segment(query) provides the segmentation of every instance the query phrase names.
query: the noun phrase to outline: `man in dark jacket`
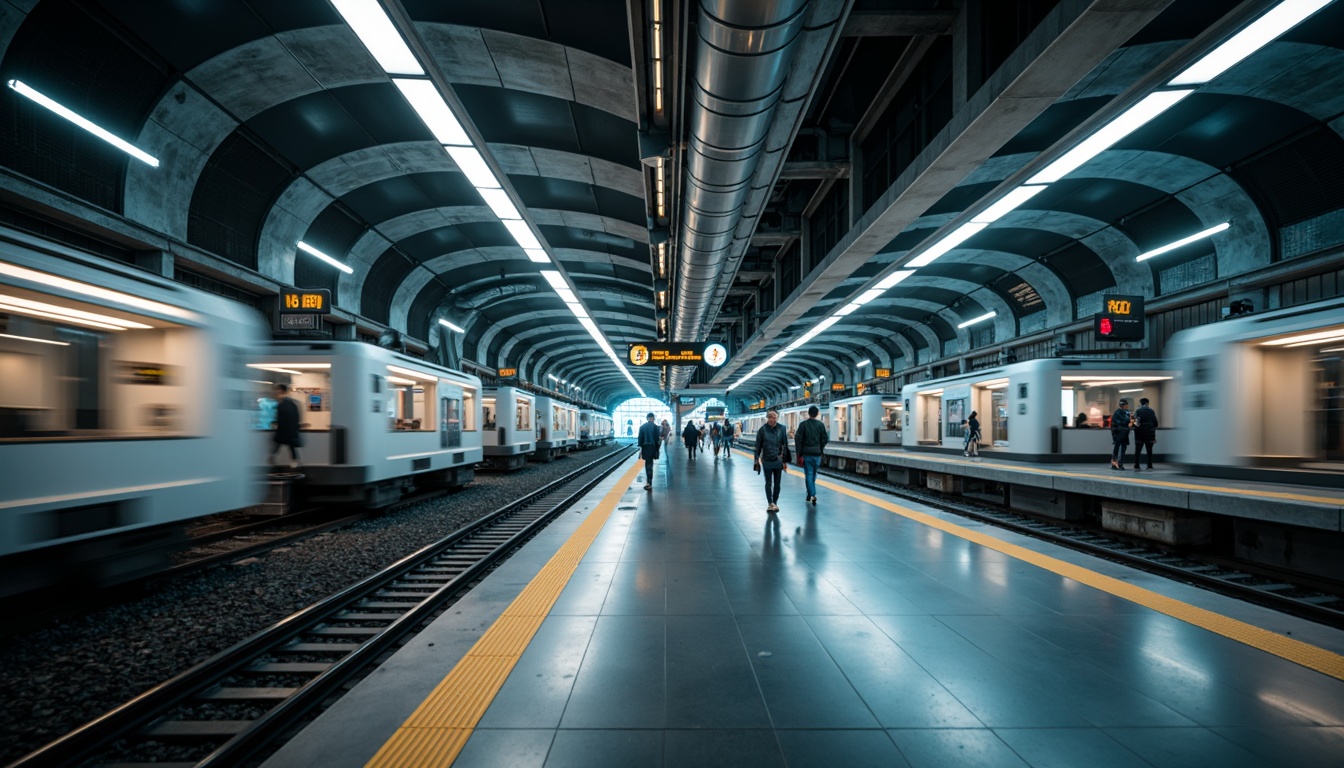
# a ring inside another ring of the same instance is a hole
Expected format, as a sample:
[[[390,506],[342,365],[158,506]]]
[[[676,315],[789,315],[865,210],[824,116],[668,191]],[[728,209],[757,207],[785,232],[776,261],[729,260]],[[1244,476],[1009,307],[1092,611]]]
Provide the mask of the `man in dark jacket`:
[[[299,464],[299,456],[298,449],[302,444],[300,432],[299,410],[296,402],[288,396],[288,386],[284,384],[277,384],[274,390],[275,398],[277,403],[275,429],[273,440],[274,446],[271,457],[273,463],[282,446],[287,446],[291,454],[291,464],[296,468]]]
[[[815,480],[828,439],[827,429],[818,417],[819,409],[815,404],[808,409],[808,418],[799,425],[795,432],[795,443],[796,451],[802,462],[806,487],[807,501],[815,506],[817,501]]]
[[[1133,416],[1135,439],[1135,460],[1134,471],[1140,471],[1140,459],[1146,446],[1148,456],[1147,469],[1153,471],[1153,446],[1155,442],[1155,432],[1158,426],[1158,417],[1154,410],[1149,406],[1149,398],[1141,398],[1139,408],[1135,411]]]
[[[1129,434],[1131,430],[1131,415],[1128,409],[1130,403],[1126,397],[1119,400],[1119,406],[1112,416],[1111,427],[1113,443],[1111,470],[1124,471],[1125,454],[1129,444]]]
[[[688,452],[688,461],[694,461],[696,457],[696,450],[699,444],[700,438],[700,431],[695,425],[693,421],[688,420],[687,425],[683,431],[682,436],[683,440]]]
[[[754,456],[756,469],[764,474],[768,513],[774,513],[778,511],[777,501],[780,493],[781,476],[789,460],[789,450],[787,429],[778,423],[778,411],[771,409],[767,414],[767,423],[756,432]]]
[[[658,459],[661,441],[661,429],[655,422],[655,415],[651,412],[646,415],[646,423],[641,426],[638,433],[637,444],[645,464],[645,490],[651,490],[654,470],[654,462]]]

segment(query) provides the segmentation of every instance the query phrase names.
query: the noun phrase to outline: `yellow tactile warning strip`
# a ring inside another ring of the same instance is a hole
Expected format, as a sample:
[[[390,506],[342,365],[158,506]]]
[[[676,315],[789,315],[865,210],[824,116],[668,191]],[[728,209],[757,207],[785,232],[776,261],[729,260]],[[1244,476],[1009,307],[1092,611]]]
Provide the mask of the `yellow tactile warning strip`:
[[[1150,486],[1164,487],[1185,490],[1194,490],[1227,495],[1233,495],[1321,504],[1338,507],[1344,506],[1344,498],[1255,489],[1231,488],[1155,479],[1145,476],[1141,480],[1135,475],[1127,474],[1122,478]],[[985,464],[957,458],[922,454],[914,457],[922,460],[957,466],[974,466],[989,467],[1033,474],[1097,480],[1119,480],[1123,477],[1118,477],[1010,464]]]
[[[1344,656],[1169,597],[993,537],[818,477],[817,484],[923,524],[1087,585],[1338,679],[1344,680]]]
[[[587,551],[643,466],[638,459],[503,613],[366,765],[373,767],[449,766],[458,756],[479,721],[495,697]]]

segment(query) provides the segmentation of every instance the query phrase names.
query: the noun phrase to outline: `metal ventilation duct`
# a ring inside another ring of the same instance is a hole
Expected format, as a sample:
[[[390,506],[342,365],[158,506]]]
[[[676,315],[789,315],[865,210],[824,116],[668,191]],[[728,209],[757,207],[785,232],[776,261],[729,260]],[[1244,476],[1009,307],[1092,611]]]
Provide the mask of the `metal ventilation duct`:
[[[690,91],[691,102],[683,214],[679,248],[674,341],[699,340],[745,199],[790,68],[809,0],[700,0],[695,75]]]

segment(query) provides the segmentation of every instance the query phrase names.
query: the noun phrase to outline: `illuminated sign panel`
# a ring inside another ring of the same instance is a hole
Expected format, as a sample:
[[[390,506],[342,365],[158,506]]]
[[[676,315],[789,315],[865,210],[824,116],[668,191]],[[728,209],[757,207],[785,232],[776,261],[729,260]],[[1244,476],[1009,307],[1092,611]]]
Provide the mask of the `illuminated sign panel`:
[[[1103,295],[1103,311],[1094,316],[1094,331],[1096,340],[1121,341],[1136,341],[1145,339],[1144,297],[1140,296],[1116,295]]]
[[[718,343],[696,342],[643,342],[629,345],[627,357],[631,365],[638,366],[692,365],[707,365],[713,367],[718,367],[724,364],[728,357],[726,348]]]
[[[876,378],[890,378],[892,374],[891,369],[878,368],[874,371]]]
[[[499,368],[498,371],[498,376],[502,378],[511,377],[517,377],[517,368]]]
[[[279,310],[280,314],[330,314],[330,291],[325,289],[320,290],[282,291],[280,295]]]

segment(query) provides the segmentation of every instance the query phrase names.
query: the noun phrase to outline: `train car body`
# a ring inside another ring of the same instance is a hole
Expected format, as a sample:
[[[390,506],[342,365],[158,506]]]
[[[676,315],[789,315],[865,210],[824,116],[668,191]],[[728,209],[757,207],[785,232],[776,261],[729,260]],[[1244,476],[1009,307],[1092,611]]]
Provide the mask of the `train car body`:
[[[1110,418],[1121,398],[1127,398],[1136,408],[1140,397],[1148,397],[1160,415],[1170,402],[1175,370],[1162,361],[1118,360],[1041,359],[998,366],[981,371],[905,385],[902,391],[903,446],[912,450],[963,451],[966,427],[962,424],[972,412],[977,412],[981,428],[980,452],[999,458],[1041,462],[1105,461],[1111,450]],[[1162,451],[1170,428],[1178,425],[1177,413],[1162,416],[1157,449]]]
[[[574,404],[552,396],[539,395],[536,399],[537,424],[536,429],[536,447],[531,457],[538,461],[550,461],[560,454],[570,452],[577,448],[579,429],[579,408]]]
[[[483,442],[485,460],[496,468],[512,470],[525,466],[528,457],[536,448],[537,396],[515,386],[501,386],[486,389],[482,399],[484,429]]]
[[[1293,308],[1241,317],[1178,332],[1166,345],[1167,357],[1179,373],[1176,383],[1178,397],[1157,413],[1162,423],[1179,414],[1181,429],[1173,438],[1172,458],[1194,474],[1344,487],[1344,299],[1334,299]]]
[[[63,574],[50,572],[53,567],[107,584],[148,570],[162,540],[180,535],[184,520],[257,504],[265,488],[254,468],[257,442],[251,431],[246,352],[260,342],[265,329],[256,310],[151,275],[17,233],[0,230],[0,557],[4,563],[2,593],[21,591]]]
[[[614,423],[611,416],[601,411],[590,409],[579,409],[579,425],[578,448],[587,449],[607,444],[614,438]]]
[[[901,418],[903,411],[900,397],[896,395],[866,394],[832,401],[829,406],[830,421],[829,428],[830,439],[850,443],[891,445],[897,446],[902,444],[903,422]]]
[[[413,486],[458,486],[473,480],[475,465],[483,459],[481,425],[482,389],[479,378],[365,343],[341,341],[277,341],[262,346],[248,361],[257,390],[256,429],[269,430],[275,409],[270,390],[279,383],[289,386],[291,399],[298,400],[303,444],[300,453],[304,491],[312,498],[333,501],[353,501],[376,507],[392,503]],[[283,462],[289,458],[285,451],[275,457]]]

